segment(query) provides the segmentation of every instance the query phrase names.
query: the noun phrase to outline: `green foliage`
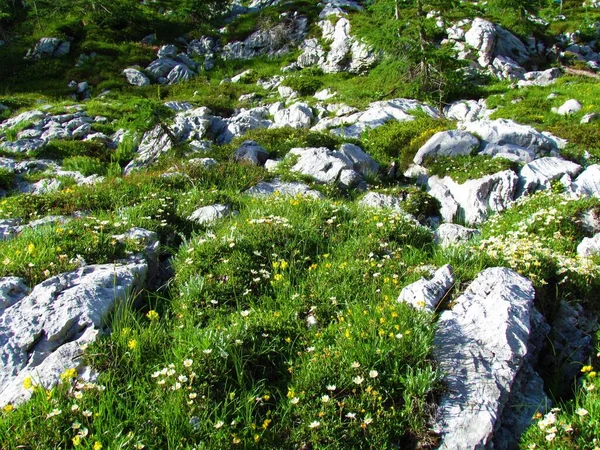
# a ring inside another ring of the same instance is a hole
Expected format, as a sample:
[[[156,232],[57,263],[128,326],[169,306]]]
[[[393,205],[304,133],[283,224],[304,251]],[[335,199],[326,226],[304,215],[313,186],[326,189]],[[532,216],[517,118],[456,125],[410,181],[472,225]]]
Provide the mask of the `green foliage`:
[[[282,84],[291,88],[296,91],[302,96],[309,96],[313,95],[321,88],[323,84],[321,80],[315,76],[314,71],[306,70],[296,74],[285,78]]]
[[[89,176],[95,174],[100,175],[104,175],[107,169],[107,165],[97,158],[86,156],[74,156],[63,159],[62,165],[65,170],[76,171],[80,172],[85,176]]]
[[[63,159],[76,156],[91,157],[99,158],[106,161],[109,156],[109,151],[100,143],[90,141],[68,140],[62,140],[57,139],[50,141],[43,147],[35,152],[36,157],[56,159],[62,160]]]
[[[419,116],[413,120],[404,122],[392,121],[380,127],[366,131],[363,135],[362,140],[365,151],[382,163],[389,163],[395,160],[399,162],[401,170],[407,169],[420,147],[437,132],[446,130],[451,127],[451,122],[440,119],[435,119],[425,116]]]
[[[471,179],[480,178],[484,176],[511,169],[516,171],[519,166],[517,162],[502,158],[495,158],[483,155],[477,155],[475,156],[437,157],[432,159],[428,159],[424,163],[431,175],[436,175],[440,177],[449,176],[456,182],[461,184]]]
[[[13,171],[6,168],[0,168],[0,189],[5,190],[7,191],[12,189],[15,179],[15,175]]]

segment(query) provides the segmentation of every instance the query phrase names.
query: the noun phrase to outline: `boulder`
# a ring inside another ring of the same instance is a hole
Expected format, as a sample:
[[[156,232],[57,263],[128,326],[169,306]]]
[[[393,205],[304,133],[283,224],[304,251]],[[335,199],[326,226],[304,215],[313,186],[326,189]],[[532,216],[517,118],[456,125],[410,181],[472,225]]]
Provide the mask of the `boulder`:
[[[465,156],[471,155],[479,147],[480,143],[476,137],[469,133],[462,131],[454,130],[438,132],[424,144],[418,151],[413,160],[414,163],[421,165],[426,158],[432,158],[438,156],[446,156],[451,157],[464,155]]]
[[[294,104],[291,107],[275,112],[273,128],[289,127],[298,129],[303,128],[310,128],[313,118],[313,114],[312,110],[308,104],[299,102]]]
[[[594,164],[585,169],[577,178],[574,182],[572,187],[575,193],[582,196],[594,196],[600,199],[600,165]]]
[[[511,120],[503,119],[497,119],[495,120],[482,120],[462,123],[461,127],[466,131],[480,137],[482,140],[499,145],[506,145],[508,144],[532,150],[539,154],[543,154],[557,149],[556,142],[552,139],[536,130],[533,127],[519,124]]]
[[[196,75],[187,65],[183,64],[178,64],[168,73],[167,78],[169,84],[176,84],[183,81],[187,81],[195,77]]]
[[[125,167],[124,172],[126,174],[132,173],[132,172],[149,166],[157,161],[160,155],[164,154],[172,148],[174,144],[172,138],[166,130],[162,126],[158,125],[152,130],[145,133],[137,150],[136,155],[132,161]]]
[[[553,112],[555,112],[560,115],[569,115],[574,114],[578,112],[582,109],[582,105],[578,101],[574,99],[568,100],[562,105],[558,108],[553,108]]]
[[[475,18],[472,23],[470,29],[465,34],[464,39],[467,44],[478,51],[478,61],[481,67],[485,67],[491,64],[496,42],[496,26],[490,22],[480,18]]]
[[[216,140],[218,144],[229,143],[234,138],[242,135],[251,130],[261,128],[269,128],[274,124],[268,119],[269,109],[265,107],[257,107],[259,108],[246,109],[242,108],[240,112],[230,118],[219,121],[213,121],[213,133],[218,136]]]
[[[448,119],[460,122],[471,122],[488,119],[493,111],[488,109],[485,99],[482,99],[477,101],[473,100],[465,100],[457,101],[449,105],[444,108],[444,114]]]
[[[358,203],[359,205],[365,207],[381,209],[383,208],[387,208],[401,211],[401,200],[397,197],[390,195],[383,194],[375,192],[368,192]]]
[[[298,97],[299,96],[298,92],[291,88],[291,87],[279,85],[277,89],[279,94],[282,99],[293,99]]]
[[[445,373],[445,381],[447,388],[440,401],[435,427],[440,433],[440,449],[467,450],[478,448],[491,448],[495,430],[501,426],[504,411],[513,412],[513,405],[515,381],[521,372],[533,373],[527,355],[534,352],[532,340],[540,316],[534,308],[535,291],[531,282],[508,268],[489,268],[479,274],[463,295],[456,300],[453,307],[440,315],[434,340],[434,355],[441,373]],[[528,384],[530,403],[518,405],[521,410],[519,427],[528,426],[535,411],[544,407],[543,383]]]
[[[177,54],[177,47],[174,45],[164,45],[158,50],[157,55],[160,58],[170,58],[174,59]]]
[[[600,234],[596,234],[593,238],[584,238],[577,248],[577,252],[578,256],[583,257],[588,257],[593,256],[600,255]]]
[[[232,214],[230,205],[216,204],[199,208],[192,213],[187,219],[200,225],[208,225],[213,223]]]
[[[573,179],[581,170],[581,166],[570,161],[555,157],[544,157],[531,162],[523,166],[519,173],[520,177],[517,196],[526,194],[530,194],[538,190],[550,189],[552,181],[558,180],[567,175]]]
[[[169,74],[178,64],[178,62],[172,59],[168,58],[159,58],[150,63],[150,64],[146,69],[147,73],[156,80],[158,80],[161,78],[166,78]]]
[[[340,176],[341,171],[347,169],[353,169],[353,164],[351,160],[339,152],[332,151],[323,147],[321,148],[294,148],[289,151],[288,156],[295,156],[298,158],[291,171],[303,174],[311,177],[321,183],[331,184],[337,182]]]
[[[239,162],[243,162],[248,163],[252,165],[259,166],[263,166],[269,157],[269,153],[261,146],[257,142],[249,140],[250,141],[244,141],[241,145],[235,152],[233,156],[234,161]]]
[[[199,108],[186,108],[177,113],[169,129],[177,141],[189,141],[205,139],[210,132],[215,118],[211,113],[209,109],[204,106]]]
[[[188,165],[192,165],[201,167],[205,169],[209,169],[213,167],[216,167],[218,164],[216,160],[212,158],[193,158],[188,161]]]
[[[523,163],[528,163],[532,161],[536,158],[536,154],[534,150],[529,149],[510,144],[499,145],[494,143],[484,142],[481,147],[479,155],[483,155],[506,159]]]
[[[351,161],[353,170],[363,175],[376,175],[379,169],[379,165],[371,156],[366,153],[359,147],[353,144],[346,143],[341,145],[338,151],[339,153]]]
[[[562,75],[562,73],[559,68],[553,68],[543,71],[534,71],[525,73],[523,79],[518,81],[517,86],[521,88],[533,86],[548,86],[555,83],[558,78]]]
[[[402,290],[398,298],[398,302],[403,302],[408,304],[417,309],[424,309],[430,311],[434,311],[440,302],[447,294],[453,286],[455,282],[453,274],[453,268],[449,265],[445,265],[436,271],[433,277],[429,280],[422,278],[418,281],[407,286]]]
[[[314,198],[323,198],[323,195],[318,191],[310,189],[307,185],[296,182],[283,182],[278,179],[268,182],[262,182],[248,189],[245,193],[253,197],[268,197],[274,195],[297,197],[298,196],[304,196]]]
[[[428,193],[441,203],[441,212],[443,219],[447,222],[452,222],[457,216],[464,220],[466,224],[480,224],[488,218],[490,212],[500,212],[508,208],[513,201],[519,178],[511,169],[494,174],[485,176],[481,178],[468,181],[462,184],[457,183],[449,177],[442,179],[436,176],[429,178],[428,183]]]
[[[475,236],[481,234],[478,230],[451,223],[441,224],[434,232],[434,242],[444,248],[463,243],[468,241]]]
[[[15,277],[5,277],[0,279],[0,316],[4,313],[5,309],[10,307],[28,295],[29,289],[21,278]]]
[[[57,38],[41,38],[36,44],[33,49],[30,49],[27,53],[26,58],[35,59],[66,56],[70,50],[70,41],[63,41]]]
[[[81,366],[81,346],[94,340],[99,331],[103,329],[106,318],[117,302],[126,300],[133,290],[143,285],[147,270],[147,263],[140,261],[123,264],[110,264],[86,266],[74,271],[52,277],[34,287],[31,293],[5,309],[0,319],[0,406],[19,403],[28,399],[32,393],[23,386],[23,380],[30,376],[32,381],[49,389],[59,381],[59,376],[65,369]]]

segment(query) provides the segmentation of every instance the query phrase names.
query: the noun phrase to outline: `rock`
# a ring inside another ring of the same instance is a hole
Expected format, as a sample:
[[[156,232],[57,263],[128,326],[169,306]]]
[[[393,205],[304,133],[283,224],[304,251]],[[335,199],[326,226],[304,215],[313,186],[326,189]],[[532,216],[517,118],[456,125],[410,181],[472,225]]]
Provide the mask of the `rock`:
[[[5,277],[0,279],[0,317],[4,313],[5,309],[13,305],[28,295],[29,289],[21,278],[15,277]]]
[[[463,131],[451,130],[437,133],[422,146],[418,151],[413,160],[414,163],[421,165],[426,158],[432,158],[438,156],[447,156],[451,157],[463,155],[467,156],[472,154],[480,145],[479,140],[471,134]]]
[[[557,109],[553,107],[552,111],[560,115],[569,115],[574,114],[578,112],[582,109],[582,105],[575,99],[571,99],[567,101]]]
[[[313,117],[313,112],[309,105],[305,103],[298,102],[286,109],[281,110],[275,113],[273,128],[289,127],[298,129],[303,128],[310,128]]]
[[[176,46],[174,45],[164,45],[158,50],[157,55],[160,58],[169,58],[174,59],[176,56],[178,51]]]
[[[5,121],[0,124],[0,129],[12,128],[25,122],[29,122],[37,127],[42,121],[48,117],[47,113],[37,110],[30,110],[32,111],[27,111]]]
[[[513,171],[508,170],[469,181],[459,185],[449,177],[442,179],[433,175],[428,181],[428,193],[441,203],[441,212],[443,219],[447,222],[451,222],[458,216],[468,224],[479,224],[486,220],[490,212],[500,212],[506,209],[513,201],[519,178]]]
[[[328,88],[326,88],[315,93],[313,97],[318,100],[325,101],[330,99],[336,96],[336,93],[332,91]]]
[[[561,179],[566,174],[573,178],[581,171],[581,166],[575,163],[555,157],[544,157],[531,162],[522,167],[519,173],[520,178],[518,188],[518,196],[526,194],[530,194],[538,190],[550,189],[552,181]]]
[[[500,26],[496,24],[496,39],[494,51],[494,55],[508,57],[515,61],[520,65],[524,65],[528,63],[530,58],[529,52],[524,44],[514,35]]]
[[[573,185],[574,192],[578,195],[583,196],[594,196],[600,199],[600,165],[594,164],[585,169],[577,178],[574,182]]]
[[[521,67],[518,63],[509,57],[503,56],[496,56],[489,67],[490,71],[498,78],[502,80],[508,80],[513,81],[520,80],[524,79],[525,69]]]
[[[145,133],[137,150],[136,155],[132,161],[125,167],[124,172],[125,174],[129,174],[136,170],[147,167],[156,162],[159,156],[170,150],[173,146],[172,137],[159,124],[152,130]]]
[[[588,257],[600,254],[600,234],[596,234],[593,238],[584,238],[577,248],[577,252],[578,256],[583,257]]]
[[[147,270],[147,263],[138,261],[125,264],[111,264],[87,266],[74,271],[55,276],[34,287],[30,294],[8,307],[0,317],[0,406],[23,402],[31,396],[31,391],[23,388],[23,380],[30,375],[34,383],[49,389],[59,381],[59,376],[66,368],[77,367],[82,364],[80,346],[94,340],[98,332],[103,329],[106,318],[117,302],[126,300],[133,290],[143,285]]]
[[[529,149],[510,144],[500,145],[488,142],[484,142],[481,147],[479,155],[491,156],[497,158],[502,158],[523,163],[528,163],[532,161],[536,158],[536,154],[534,150]]]
[[[506,268],[491,268],[483,271],[471,284],[465,293],[457,299],[452,309],[444,312],[440,315],[434,340],[434,355],[440,370],[444,374],[447,388],[440,401],[435,427],[441,434],[440,449],[467,450],[478,448],[490,448],[495,429],[499,427],[503,415],[511,396],[513,383],[522,370],[528,370],[526,357],[530,351],[536,313],[534,307],[535,290],[529,280]],[[530,397],[539,399],[544,398],[541,382],[537,394]],[[525,405],[534,412],[539,405]],[[526,420],[531,421],[532,412]]]
[[[205,169],[209,169],[218,165],[217,161],[215,159],[211,158],[193,158],[188,161],[188,165],[192,165],[199,166]]]
[[[270,128],[274,123],[267,119],[269,113],[269,109],[265,107],[260,107],[249,109],[243,109],[236,115],[217,123],[213,121],[213,133],[218,136],[216,140],[218,144],[229,143],[235,137],[241,136],[251,130],[261,128]]]
[[[319,199],[324,197],[320,192],[311,189],[304,184],[296,182],[283,182],[278,179],[268,182],[262,182],[251,188],[246,191],[247,194],[253,197],[266,197],[274,195],[297,197],[298,196],[305,196]]]
[[[301,68],[305,68],[316,65],[322,65],[325,60],[326,53],[323,49],[319,44],[317,39],[313,38],[308,39],[302,43],[301,48],[304,52],[297,58],[297,65]]]
[[[342,170],[349,169],[353,169],[353,162],[340,152],[335,152],[323,147],[321,148],[294,148],[289,151],[288,156],[297,156],[298,158],[295,164],[290,170],[305,175],[310,176],[320,183],[331,184],[337,182]]]
[[[524,79],[518,81],[517,86],[521,88],[533,86],[548,86],[555,83],[556,81],[562,74],[559,68],[553,68],[543,71],[538,71],[528,72],[524,74]]]
[[[157,81],[161,78],[166,78],[169,74],[178,64],[178,62],[172,59],[168,58],[159,58],[150,63],[150,65],[146,68],[146,72]]]
[[[202,207],[194,211],[187,219],[200,225],[208,225],[213,223],[220,219],[228,216],[232,213],[231,208],[229,205],[216,204],[214,205]]]
[[[211,128],[215,119],[208,108],[204,107],[199,108],[185,109],[177,114],[174,119],[173,123],[170,127],[170,130],[176,140],[182,142],[180,141],[200,140],[205,139],[211,130]]]
[[[281,98],[286,99],[293,99],[298,97],[299,96],[298,92],[287,86],[283,86],[279,85],[277,89],[279,94]]]
[[[341,145],[338,152],[349,160],[351,161],[353,170],[363,175],[376,175],[379,169],[379,165],[371,156],[366,153],[359,147],[353,144],[346,143]]]
[[[59,57],[67,55],[70,50],[70,42],[55,38],[41,38],[36,44],[33,49],[30,49],[27,53],[26,58],[33,59],[37,59],[53,57]]]
[[[482,120],[462,123],[461,127],[466,131],[480,137],[483,140],[493,144],[504,145],[508,144],[532,150],[538,154],[546,153],[557,149],[556,142],[552,139],[539,132],[530,126],[519,124],[511,120],[503,119],[497,119],[495,120]]]
[[[465,100],[457,101],[449,105],[444,108],[444,114],[448,119],[460,122],[471,122],[480,120],[489,119],[489,117],[493,111],[488,109],[485,99],[478,100],[480,101],[470,100]]]
[[[480,18],[475,18],[472,23],[470,29],[465,34],[464,38],[466,43],[478,51],[478,63],[483,67],[490,65],[493,59],[493,54],[496,42],[496,26],[492,23]]]
[[[368,192],[358,203],[359,205],[365,207],[381,209],[382,208],[387,208],[396,210],[401,211],[401,200],[397,197],[392,196],[375,192]]]
[[[265,163],[264,165],[265,169],[269,172],[276,172],[278,169],[282,161],[278,160],[268,159]]]
[[[430,311],[434,311],[439,303],[446,295],[453,286],[455,281],[453,274],[453,268],[449,265],[445,265],[436,271],[432,279],[428,280],[422,278],[418,281],[407,286],[402,290],[398,298],[398,302],[408,303],[413,307],[417,309],[424,309]]]
[[[600,118],[600,114],[598,113],[588,113],[581,118],[580,124],[587,124],[598,121]]]
[[[342,189],[346,189],[355,188],[361,190],[366,190],[367,186],[360,174],[353,170],[349,169],[344,169],[340,171],[337,181],[338,186]]]
[[[434,241],[443,248],[449,247],[456,244],[460,244],[468,241],[481,233],[478,230],[451,223],[446,223],[439,226],[434,233]]]
[[[269,157],[269,153],[262,147],[254,141],[248,140],[250,141],[244,141],[241,145],[235,152],[233,156],[234,161],[239,162],[243,162],[248,163],[252,165],[259,166],[263,166]]]
[[[176,84],[183,81],[187,81],[195,77],[196,75],[187,65],[183,64],[177,64],[169,73],[167,76],[168,84]]]

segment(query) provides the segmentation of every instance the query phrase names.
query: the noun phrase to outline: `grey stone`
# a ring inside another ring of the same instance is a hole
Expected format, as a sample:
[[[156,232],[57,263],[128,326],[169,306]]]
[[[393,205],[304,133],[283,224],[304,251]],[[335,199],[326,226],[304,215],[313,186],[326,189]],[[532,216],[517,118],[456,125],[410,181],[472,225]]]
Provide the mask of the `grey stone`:
[[[379,193],[375,192],[368,192],[358,203],[359,205],[365,207],[381,209],[382,208],[387,208],[402,211],[400,198],[389,195]]]
[[[366,153],[359,147],[353,144],[346,143],[341,145],[338,152],[349,160],[351,161],[353,170],[363,175],[376,175],[379,169],[379,165],[371,156]]]
[[[443,312],[440,316],[434,341],[434,355],[440,370],[444,374],[447,388],[440,401],[436,426],[441,435],[440,449],[464,450],[490,448],[495,429],[500,425],[499,421],[511,397],[511,388],[520,371],[527,370],[526,357],[530,350],[530,342],[534,327],[534,303],[535,291],[530,281],[507,268],[491,268],[483,271],[471,284],[465,293],[456,300],[452,309]],[[531,397],[543,398],[543,392]],[[541,392],[541,383],[537,386]]]
[[[532,161],[536,158],[536,151],[511,144],[498,145],[494,143],[484,142],[479,153],[481,155],[491,156],[497,158],[502,158],[523,163],[528,163]]]
[[[298,129],[301,128],[310,128],[313,118],[313,114],[312,110],[308,104],[299,102],[294,104],[288,108],[275,112],[273,128],[289,127]]]
[[[278,179],[268,182],[262,182],[251,188],[246,191],[247,194],[253,197],[268,197],[273,195],[288,196],[294,197],[299,196],[304,196],[314,198],[323,198],[323,196],[320,192],[311,189],[304,184],[296,182],[283,182]]]
[[[171,71],[178,65],[177,61],[169,58],[159,58],[151,62],[149,66],[146,68],[146,72],[156,80],[160,78],[166,78]]]
[[[323,147],[321,148],[295,148],[290,150],[287,156],[297,156],[297,161],[291,169],[292,172],[297,172],[311,177],[321,183],[331,184],[337,182],[342,170],[349,169],[353,169],[353,162],[340,152],[335,152]]]
[[[580,124],[587,124],[598,121],[600,118],[600,114],[598,113],[588,113],[581,118]]]
[[[467,44],[478,51],[478,63],[483,67],[490,65],[493,59],[497,31],[496,26],[492,23],[480,18],[475,18],[472,23],[470,29],[466,32],[464,37]]]
[[[434,241],[442,247],[449,247],[453,245],[460,244],[468,241],[481,233],[478,230],[451,223],[446,223],[439,226],[434,233]]]
[[[577,195],[586,196],[594,196],[600,199],[600,165],[596,164],[588,167],[577,177],[573,184],[574,191]]]
[[[521,88],[532,86],[548,86],[555,83],[558,78],[563,74],[558,68],[553,68],[543,71],[538,71],[528,72],[524,74],[524,79],[518,81],[517,86]]]
[[[251,164],[257,166],[263,166],[269,157],[269,153],[264,148],[254,141],[244,141],[241,145],[235,152],[233,156],[234,161],[239,162],[243,162]]]
[[[518,196],[525,194],[530,194],[538,190],[544,190],[551,188],[551,182],[562,178],[565,174],[574,177],[581,171],[581,166],[575,163],[555,157],[544,157],[531,162],[522,167],[519,173],[520,178],[518,188]]]
[[[193,158],[188,161],[188,165],[193,165],[200,166],[205,169],[209,169],[218,165],[217,161],[212,158]]]
[[[127,79],[128,83],[132,85],[139,86],[145,86],[151,84],[150,80],[145,74],[138,70],[133,68],[128,68],[124,70],[123,69],[123,73]]]
[[[444,115],[449,119],[460,122],[471,122],[488,119],[493,111],[488,109],[485,99],[482,99],[477,101],[473,100],[465,100],[457,101],[449,105],[444,108]]]
[[[142,286],[147,272],[147,263],[140,261],[123,264],[111,264],[87,266],[74,271],[55,276],[34,287],[31,293],[4,310],[0,320],[0,406],[23,402],[31,396],[31,391],[23,387],[23,379],[29,375],[34,383],[50,388],[58,382],[60,374],[67,368],[80,365],[76,360],[81,356],[80,346],[91,342],[104,326],[104,321],[117,302],[124,301],[134,289]],[[73,351],[61,350],[65,345]]]
[[[582,105],[578,101],[574,99],[568,100],[562,105],[557,109],[553,109],[553,111],[560,115],[569,115],[574,114],[578,112],[582,109]]]
[[[158,50],[157,55],[160,58],[169,58],[174,59],[177,54],[177,47],[174,45],[164,45]]]
[[[171,137],[159,124],[153,130],[145,133],[137,150],[136,155],[132,161],[124,168],[124,173],[128,174],[136,170],[147,167],[156,162],[159,156],[170,150],[173,146],[173,142]]]
[[[596,234],[593,238],[584,238],[577,248],[577,254],[582,257],[588,257],[598,255],[600,254],[600,234]]]
[[[422,164],[425,159],[429,157],[444,156],[452,157],[464,155],[466,156],[470,155],[479,147],[480,143],[478,139],[470,133],[455,130],[451,130],[437,133],[422,146],[418,151],[413,160],[414,164]]]
[[[167,76],[168,84],[176,84],[183,81],[187,81],[191,79],[197,75],[186,65],[184,64],[177,64],[169,73]]]
[[[28,51],[26,58],[37,59],[63,56],[69,53],[70,47],[70,43],[57,38],[42,38],[35,44],[34,48]]]
[[[232,213],[230,205],[214,204],[216,205],[212,205],[199,208],[192,213],[188,218],[188,220],[196,223],[202,225],[208,225],[213,223],[225,217],[226,217]]]
[[[447,294],[453,286],[455,282],[453,272],[453,268],[449,265],[445,265],[436,271],[433,277],[429,280],[422,278],[418,281],[407,286],[402,290],[398,298],[398,302],[403,302],[408,304],[417,309],[424,309],[430,311],[434,311],[437,307],[439,303]]]
[[[5,277],[0,279],[0,316],[3,314],[5,309],[13,305],[28,295],[29,289],[21,278],[15,277]]]

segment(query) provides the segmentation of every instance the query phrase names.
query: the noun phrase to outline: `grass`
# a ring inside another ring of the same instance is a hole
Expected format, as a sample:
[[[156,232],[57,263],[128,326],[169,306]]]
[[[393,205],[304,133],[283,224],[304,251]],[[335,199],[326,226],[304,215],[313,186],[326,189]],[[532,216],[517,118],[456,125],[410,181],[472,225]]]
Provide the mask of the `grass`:
[[[423,163],[428,170],[430,175],[435,175],[441,177],[449,176],[456,182],[460,184],[464,183],[469,180],[483,177],[507,170],[512,170],[516,171],[519,167],[518,163],[502,158],[495,158],[483,155],[475,156],[437,157],[427,160]]]

